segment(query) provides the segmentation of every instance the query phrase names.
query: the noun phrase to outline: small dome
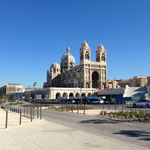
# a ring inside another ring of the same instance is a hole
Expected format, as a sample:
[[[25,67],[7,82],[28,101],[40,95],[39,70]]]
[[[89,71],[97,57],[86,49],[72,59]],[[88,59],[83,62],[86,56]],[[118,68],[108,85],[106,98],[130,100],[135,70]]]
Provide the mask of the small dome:
[[[68,46],[66,50],[67,50],[67,53],[66,54],[62,56],[61,63],[68,62],[73,62],[75,65],[75,59],[70,53],[70,48]]]
[[[71,63],[71,61],[75,63],[75,58],[69,53],[67,54],[66,54],[62,57],[61,62],[66,62],[70,61]]]
[[[104,50],[104,46],[101,44],[97,47],[100,49]]]
[[[87,42],[85,40],[84,44],[83,42],[81,47],[84,48],[82,47],[89,48],[89,46]]]
[[[59,64],[55,62],[55,63],[52,64],[50,69],[56,69],[56,68],[60,69],[60,65]]]

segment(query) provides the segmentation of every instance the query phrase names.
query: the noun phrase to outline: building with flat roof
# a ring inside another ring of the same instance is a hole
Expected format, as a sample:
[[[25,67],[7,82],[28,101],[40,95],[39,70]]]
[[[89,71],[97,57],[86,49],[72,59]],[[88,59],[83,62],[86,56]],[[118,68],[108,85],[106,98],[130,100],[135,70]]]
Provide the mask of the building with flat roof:
[[[31,97],[34,97],[36,95],[41,95],[42,99],[49,100],[53,99],[57,99],[59,97],[69,98],[70,97],[80,97],[91,96],[95,93],[96,93],[97,90],[93,88],[63,88],[55,87],[52,87],[48,88],[44,88],[38,89],[27,91],[24,92],[25,97],[27,95],[31,95]]]
[[[129,87],[128,84],[125,88],[113,89],[109,89],[97,91],[97,95],[100,96],[104,96],[107,98],[105,99],[117,98],[121,97],[135,99],[140,99],[146,97],[144,96],[148,94],[148,91],[146,86],[144,87]]]
[[[4,95],[16,93],[23,93],[24,91],[22,84],[13,83],[9,83],[1,87],[0,88],[0,95]]]

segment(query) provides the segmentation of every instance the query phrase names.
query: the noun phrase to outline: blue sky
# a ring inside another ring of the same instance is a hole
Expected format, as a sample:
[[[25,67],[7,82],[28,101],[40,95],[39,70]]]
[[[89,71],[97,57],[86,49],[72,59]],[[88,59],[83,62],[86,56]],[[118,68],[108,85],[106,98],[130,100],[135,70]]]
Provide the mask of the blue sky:
[[[140,76],[142,71],[143,76],[150,76],[150,29],[150,0],[0,0],[0,77],[0,86],[1,86],[7,83],[21,83],[25,86],[23,87],[32,86],[36,80],[38,87],[41,87],[46,80],[46,72],[54,61],[60,63],[61,58],[66,52],[67,45],[70,45],[71,53],[76,58],[76,64],[79,64],[79,52],[82,42],[87,41],[91,49],[92,57],[92,61],[95,61],[95,53],[99,44],[102,43],[107,51],[108,75],[108,79],[122,79],[131,78],[134,76]]]

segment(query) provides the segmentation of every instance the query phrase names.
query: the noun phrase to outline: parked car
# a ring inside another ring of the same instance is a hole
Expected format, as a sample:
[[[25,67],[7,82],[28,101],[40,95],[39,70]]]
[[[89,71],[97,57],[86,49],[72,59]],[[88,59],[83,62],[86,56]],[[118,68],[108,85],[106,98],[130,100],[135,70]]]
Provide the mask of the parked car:
[[[96,97],[86,97],[83,99],[83,103],[84,102],[88,104],[100,104],[104,103],[104,100],[100,99],[102,98]]]
[[[146,108],[150,107],[150,100],[140,100],[138,101],[133,103],[133,106],[134,108],[139,107],[146,107]]]
[[[104,100],[94,100],[90,103],[95,104],[103,104],[104,102]]]

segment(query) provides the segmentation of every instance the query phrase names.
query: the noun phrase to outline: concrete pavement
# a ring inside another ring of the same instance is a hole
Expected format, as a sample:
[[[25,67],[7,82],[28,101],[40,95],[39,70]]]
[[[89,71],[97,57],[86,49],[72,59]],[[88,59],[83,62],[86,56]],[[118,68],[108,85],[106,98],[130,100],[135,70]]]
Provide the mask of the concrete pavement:
[[[0,110],[0,150],[61,150],[95,150],[130,150],[128,149],[135,150],[146,150],[146,148],[141,147],[117,140],[108,137],[102,136],[98,136],[87,133],[74,128],[70,128],[59,124],[53,123],[43,120],[34,119],[33,122],[30,122],[30,119],[22,117],[22,125],[18,125],[18,118],[19,114],[11,112],[9,112],[9,119],[8,128],[4,129],[5,114],[5,110]]]

